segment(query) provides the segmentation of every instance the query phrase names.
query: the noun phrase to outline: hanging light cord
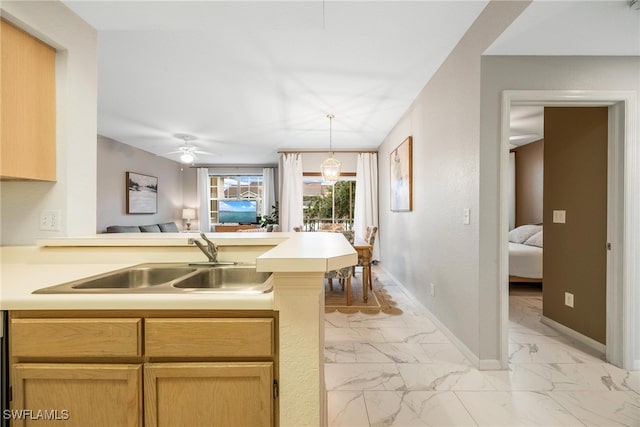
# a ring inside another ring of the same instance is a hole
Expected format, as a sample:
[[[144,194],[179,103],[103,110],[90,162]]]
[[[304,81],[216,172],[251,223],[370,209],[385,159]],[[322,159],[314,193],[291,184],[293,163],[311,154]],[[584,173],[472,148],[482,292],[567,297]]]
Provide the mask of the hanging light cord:
[[[332,120],[335,116],[332,114],[327,114],[328,119],[329,117],[330,123],[330,154],[331,158],[333,156],[332,143]]]

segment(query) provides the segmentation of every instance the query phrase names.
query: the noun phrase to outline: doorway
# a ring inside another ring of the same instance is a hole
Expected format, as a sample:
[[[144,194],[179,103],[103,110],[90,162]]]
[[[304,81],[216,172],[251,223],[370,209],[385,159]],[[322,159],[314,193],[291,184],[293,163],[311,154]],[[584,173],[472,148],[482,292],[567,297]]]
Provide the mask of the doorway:
[[[588,348],[589,353],[604,357],[606,338],[606,287],[608,107],[528,107],[512,106],[512,140],[515,171],[515,209],[514,228],[509,233],[509,268],[510,338],[515,349],[515,342],[522,344],[538,341],[542,344],[552,343],[542,352],[562,354],[571,347]],[[547,339],[534,339],[533,335],[546,335]],[[522,141],[526,135],[538,136]],[[510,357],[518,357],[512,349]]]
[[[637,120],[636,115],[635,93],[620,91],[610,92],[590,91],[504,91],[502,102],[500,229],[500,277],[501,356],[501,365],[506,368],[508,364],[508,250],[507,246],[508,222],[508,191],[507,187],[510,109],[512,105],[558,106],[564,107],[591,106],[607,107],[609,126],[607,197],[607,244],[609,248],[606,261],[606,361],[625,369],[638,369],[638,351],[637,326],[633,323],[637,318],[639,310],[637,299],[638,291],[638,269],[624,262],[625,257],[637,252],[640,245],[640,236],[631,234],[640,221],[632,216],[638,211],[638,196],[633,183],[639,174],[640,165],[635,161],[638,156],[635,147],[637,136],[634,132]]]

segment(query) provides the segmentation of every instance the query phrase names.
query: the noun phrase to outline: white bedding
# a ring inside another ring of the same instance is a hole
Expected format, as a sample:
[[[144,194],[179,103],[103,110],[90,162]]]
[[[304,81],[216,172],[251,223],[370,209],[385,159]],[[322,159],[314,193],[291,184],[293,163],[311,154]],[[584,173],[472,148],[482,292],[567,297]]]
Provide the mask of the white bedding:
[[[517,243],[509,242],[509,275],[512,276],[535,279],[542,279],[543,275],[543,249],[540,247],[521,244]]]

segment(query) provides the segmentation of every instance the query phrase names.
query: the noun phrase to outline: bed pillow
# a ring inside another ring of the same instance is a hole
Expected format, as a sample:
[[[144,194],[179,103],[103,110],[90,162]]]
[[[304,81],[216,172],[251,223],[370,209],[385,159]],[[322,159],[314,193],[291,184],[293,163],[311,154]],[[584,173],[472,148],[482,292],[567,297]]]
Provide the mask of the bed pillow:
[[[541,230],[536,233],[527,239],[524,243],[526,245],[539,247],[543,248],[543,231]]]
[[[522,244],[528,239],[538,232],[542,230],[542,226],[538,225],[528,224],[517,227],[510,231],[508,235],[508,239],[510,242]]]

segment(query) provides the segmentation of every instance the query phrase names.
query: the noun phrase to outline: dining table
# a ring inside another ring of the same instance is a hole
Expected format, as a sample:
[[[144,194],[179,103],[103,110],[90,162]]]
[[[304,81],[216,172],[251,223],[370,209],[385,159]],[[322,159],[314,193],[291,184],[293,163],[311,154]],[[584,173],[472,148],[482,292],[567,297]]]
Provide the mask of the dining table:
[[[370,268],[371,264],[372,252],[372,246],[363,239],[356,238],[353,245],[354,248],[358,254],[358,258],[362,261],[361,263],[363,275],[362,279],[363,293],[363,298],[365,302],[368,301],[369,280],[371,273]]]

